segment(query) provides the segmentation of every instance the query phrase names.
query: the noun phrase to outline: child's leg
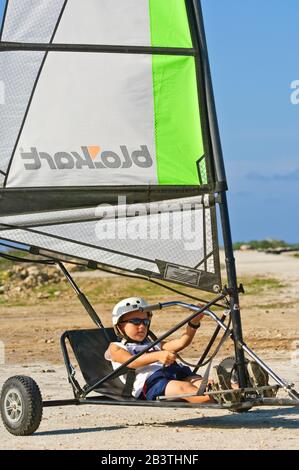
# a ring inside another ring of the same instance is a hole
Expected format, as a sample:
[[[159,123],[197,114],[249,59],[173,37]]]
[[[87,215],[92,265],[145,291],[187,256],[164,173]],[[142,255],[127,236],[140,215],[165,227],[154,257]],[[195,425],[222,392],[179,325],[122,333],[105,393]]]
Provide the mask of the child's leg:
[[[190,383],[199,389],[201,385],[202,381],[202,376],[196,375],[192,376],[189,376],[184,379],[183,380]],[[213,385],[214,383],[214,381],[210,379],[209,378],[207,385],[208,388],[208,385]]]
[[[183,381],[191,383],[193,385],[198,388],[200,387],[202,380],[202,376],[198,375],[192,375],[194,376],[189,376],[184,379],[183,380]]]
[[[171,396],[189,394],[196,394],[198,390],[198,387],[189,382],[184,380],[180,381],[176,380],[172,380],[168,382],[165,391],[165,396]],[[182,398],[182,399],[191,403],[216,403],[210,396],[195,396],[193,397],[186,397]]]

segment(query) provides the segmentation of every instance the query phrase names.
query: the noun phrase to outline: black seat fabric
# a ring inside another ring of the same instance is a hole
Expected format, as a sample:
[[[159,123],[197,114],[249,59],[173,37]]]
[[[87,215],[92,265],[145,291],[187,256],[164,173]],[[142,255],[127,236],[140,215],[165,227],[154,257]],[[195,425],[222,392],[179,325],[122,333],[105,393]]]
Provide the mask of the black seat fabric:
[[[111,342],[119,341],[113,329],[114,328],[97,328],[99,329],[77,330],[67,331],[66,334],[75,355],[77,361],[87,385],[91,386],[101,379],[110,374],[113,370],[111,362],[106,360],[104,355]],[[127,399],[127,396],[124,396],[125,385],[117,376],[106,382],[98,388],[95,391],[110,397],[121,399]],[[126,369],[129,371],[134,373],[133,369]],[[123,372],[121,375],[125,375]]]

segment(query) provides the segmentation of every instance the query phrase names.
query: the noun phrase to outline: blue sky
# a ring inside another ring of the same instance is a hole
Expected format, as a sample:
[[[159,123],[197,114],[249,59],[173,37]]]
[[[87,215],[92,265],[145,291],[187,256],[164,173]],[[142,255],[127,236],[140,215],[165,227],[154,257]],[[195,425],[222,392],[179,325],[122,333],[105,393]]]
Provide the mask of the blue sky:
[[[299,242],[299,223],[298,212],[299,188],[299,105],[292,105],[290,99],[292,82],[299,79],[299,72],[297,48],[299,35],[298,24],[299,19],[298,0],[202,0],[216,102],[229,188],[229,202],[233,239],[238,240],[260,239],[269,237],[283,239],[290,242]]]
[[[202,0],[217,109],[229,188],[229,202],[232,231],[234,241],[266,238],[277,238],[292,242],[299,242],[299,220],[298,215],[299,185],[299,105],[291,104],[291,83],[299,78],[298,54],[299,22],[298,0]],[[0,0],[0,16],[4,1]]]

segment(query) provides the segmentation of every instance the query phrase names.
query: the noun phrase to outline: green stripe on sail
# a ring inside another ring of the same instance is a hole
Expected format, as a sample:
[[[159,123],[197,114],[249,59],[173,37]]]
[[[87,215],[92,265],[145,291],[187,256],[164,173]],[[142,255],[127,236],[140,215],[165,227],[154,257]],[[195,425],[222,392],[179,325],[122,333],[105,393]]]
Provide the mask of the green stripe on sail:
[[[195,66],[195,61],[193,57],[163,56],[153,56],[153,73],[154,97],[156,154],[158,178],[159,184],[188,185],[199,185],[199,180],[196,162],[204,155],[204,150],[200,119]],[[202,183],[206,183],[206,178],[202,178]]]
[[[190,32],[186,8],[185,4],[185,0],[149,0],[149,4],[151,23],[152,47],[172,47],[191,48],[193,47]]]
[[[200,168],[201,177],[199,182],[198,170],[196,162],[204,155],[204,148],[201,127],[195,65],[195,58],[186,56],[169,56],[155,55],[153,59],[153,75],[155,126],[156,155],[158,179],[159,184],[180,185],[195,185],[207,183],[205,167],[205,161],[201,161]],[[188,48],[193,47],[186,8],[185,0],[149,0],[151,28],[151,41],[153,47],[177,47]]]

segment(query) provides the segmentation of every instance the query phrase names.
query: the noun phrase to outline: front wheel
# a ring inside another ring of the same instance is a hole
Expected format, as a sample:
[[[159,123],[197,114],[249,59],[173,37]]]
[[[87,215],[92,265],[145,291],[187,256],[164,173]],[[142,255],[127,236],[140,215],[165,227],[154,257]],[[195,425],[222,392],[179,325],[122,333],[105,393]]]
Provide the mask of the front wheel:
[[[5,427],[12,435],[23,436],[33,434],[39,426],[42,418],[42,413],[43,407],[41,394],[38,386],[32,378],[25,376],[15,376],[8,379],[4,384],[2,388],[0,401],[1,411],[1,416]]]

